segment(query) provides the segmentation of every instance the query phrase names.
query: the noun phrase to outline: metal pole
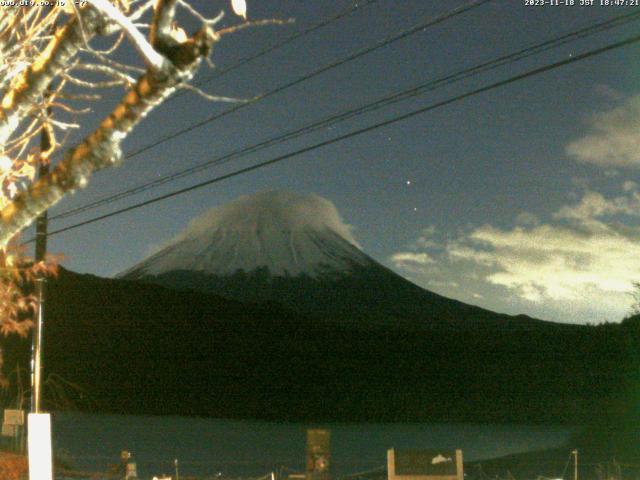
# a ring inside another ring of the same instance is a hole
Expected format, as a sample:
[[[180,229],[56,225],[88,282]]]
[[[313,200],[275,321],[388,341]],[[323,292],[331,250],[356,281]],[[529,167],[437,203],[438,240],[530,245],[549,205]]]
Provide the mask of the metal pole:
[[[576,449],[572,452],[574,455],[574,480],[578,480],[578,450]]]
[[[44,279],[39,277],[36,281],[36,293],[38,304],[38,309],[36,322],[34,327],[33,338],[33,374],[32,397],[32,402],[31,409],[32,413],[40,413],[41,399],[41,357],[42,335],[44,319],[43,320],[44,308]]]
[[[175,474],[176,480],[179,480],[179,474],[178,459],[174,459],[175,470]]]
[[[41,375],[42,369],[41,364],[43,331],[44,325],[45,292],[46,280],[45,276],[40,276],[35,283],[37,303],[37,312],[32,339],[32,380],[31,413],[39,413],[41,409],[41,388],[42,382]],[[48,221],[47,210],[36,219],[36,232],[35,261],[39,262],[45,259],[47,248],[47,225]],[[40,152],[46,152],[51,146],[51,141],[47,129],[42,129],[40,141]],[[49,173],[49,163],[46,161],[39,164],[38,176],[43,177]]]

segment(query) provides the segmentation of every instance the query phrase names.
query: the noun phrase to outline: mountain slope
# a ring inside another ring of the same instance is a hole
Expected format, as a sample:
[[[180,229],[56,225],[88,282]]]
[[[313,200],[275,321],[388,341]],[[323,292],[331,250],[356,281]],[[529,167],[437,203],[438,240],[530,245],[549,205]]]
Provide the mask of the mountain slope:
[[[604,415],[618,415],[634,387],[638,369],[638,331],[631,323],[593,327],[560,324],[498,314],[425,291],[396,275],[363,253],[332,204],[318,197],[272,192],[247,198],[208,213],[157,254],[128,271],[122,279],[104,279],[62,270],[60,277],[49,282],[44,350],[46,373],[84,387],[81,406],[98,411],[203,415],[284,420],[554,422],[578,422]],[[25,366],[29,347],[25,343],[2,347],[13,360],[4,366],[8,373],[18,358]]]
[[[75,398],[81,408],[108,412],[200,415],[281,420],[555,422],[579,422],[604,414],[615,415],[620,406],[613,401],[627,394],[637,370],[629,330],[617,325],[598,327],[566,326],[538,322],[526,328],[506,329],[495,323],[479,328],[441,328],[409,330],[392,325],[337,325],[306,318],[274,304],[243,304],[200,292],[171,290],[160,286],[81,275],[63,270],[57,280],[49,281],[44,359],[46,376],[60,377],[84,388],[83,398]],[[52,406],[52,390],[45,389],[45,399]],[[23,344],[21,365],[25,365],[28,348]],[[17,350],[4,347],[7,354],[15,360]]]
[[[393,324],[411,328],[429,328],[437,324],[484,324],[497,321],[507,327],[526,326],[537,321],[524,316],[514,317],[502,315],[446,298],[416,286],[378,263],[359,249],[349,226],[344,224],[332,203],[314,195],[300,195],[288,192],[267,192],[241,198],[227,205],[213,209],[193,223],[168,246],[122,274],[120,278],[158,284],[174,288],[196,290],[246,302],[278,302],[305,315],[344,324]]]

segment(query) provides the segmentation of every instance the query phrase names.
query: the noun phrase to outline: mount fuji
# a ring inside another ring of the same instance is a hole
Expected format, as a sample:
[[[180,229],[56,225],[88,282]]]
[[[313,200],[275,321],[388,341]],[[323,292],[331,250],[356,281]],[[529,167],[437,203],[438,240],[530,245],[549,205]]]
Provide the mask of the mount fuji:
[[[229,204],[213,209],[194,221],[178,236],[161,250],[120,275],[122,279],[158,284],[166,287],[211,293],[243,302],[276,302],[308,316],[339,323],[401,325],[424,328],[442,325],[485,325],[491,323],[522,325],[540,322],[525,316],[513,317],[499,314],[444,297],[418,287],[385,267],[364,253],[353,236],[351,227],[344,223],[335,206],[329,201],[316,195],[304,195],[283,191],[270,191],[242,197]]]
[[[416,286],[365,255],[332,203],[319,197],[276,191],[247,196],[205,214],[158,252],[114,280],[61,269],[58,277],[47,282],[47,324],[43,346],[47,372],[84,389],[77,403],[97,412],[203,415],[227,418],[321,421],[401,421],[580,422],[590,418],[609,418],[612,412],[623,412],[627,392],[637,392],[639,320],[594,327],[547,322],[523,316],[510,317],[448,299]],[[7,367],[27,364],[31,345],[17,338],[15,348],[3,344]]]
[[[165,248],[125,273],[123,277],[134,278],[149,276],[159,276],[172,271],[192,271],[218,276],[229,276],[241,271],[248,273],[264,270],[274,277],[291,277],[304,276],[315,278],[347,274],[356,267],[374,265],[374,261],[361,252],[348,226],[343,223],[336,209],[329,201],[314,195],[305,196],[293,193],[272,191],[242,197],[226,206],[215,208],[191,223],[187,229]]]

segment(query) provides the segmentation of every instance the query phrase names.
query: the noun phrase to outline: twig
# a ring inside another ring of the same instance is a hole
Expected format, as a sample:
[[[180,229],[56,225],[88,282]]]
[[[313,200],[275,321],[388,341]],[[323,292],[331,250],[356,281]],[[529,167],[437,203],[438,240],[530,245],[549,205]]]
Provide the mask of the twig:
[[[202,15],[196,10],[187,2],[183,0],[178,0],[179,4],[195,17],[201,21],[204,25],[211,26],[215,25],[221,21],[224,16],[224,11],[222,11],[215,17],[211,19],[208,19]]]
[[[198,88],[190,84],[186,83],[181,83],[178,88],[191,91],[204,98],[208,100],[217,102],[238,103],[246,103],[251,101],[253,99],[242,99],[230,97],[220,96],[209,94]]]
[[[270,25],[286,25],[295,23],[295,19],[291,18],[287,19],[266,19],[255,21],[250,21],[240,24],[222,29],[215,32],[219,37],[229,34],[245,29]]]
[[[158,71],[166,69],[168,65],[167,60],[164,56],[157,52],[154,48],[126,16],[121,11],[116,8],[107,0],[88,0],[94,7],[120,26],[129,38],[148,65]]]

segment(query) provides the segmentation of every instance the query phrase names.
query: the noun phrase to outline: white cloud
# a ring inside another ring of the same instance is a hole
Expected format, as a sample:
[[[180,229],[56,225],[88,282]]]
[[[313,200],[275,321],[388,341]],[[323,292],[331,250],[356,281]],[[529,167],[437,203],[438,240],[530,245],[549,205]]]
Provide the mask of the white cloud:
[[[590,181],[588,178],[581,176],[572,176],[570,179],[572,185],[582,190],[589,188]]]
[[[259,224],[267,223],[280,230],[298,230],[310,228],[320,232],[326,229],[332,230],[354,245],[360,247],[353,234],[353,228],[345,223],[334,204],[330,201],[315,194],[300,194],[288,191],[266,191],[248,195],[244,195],[227,204],[213,208],[191,221],[183,233],[179,234],[177,239],[201,234],[219,227],[227,228],[231,227],[237,230],[255,230]]]
[[[640,167],[640,136],[638,132],[640,128],[640,94],[630,98],[623,104],[610,110],[593,115],[588,122],[589,131],[585,136],[570,143],[566,148],[567,154],[581,162],[589,163],[604,167]]]
[[[486,281],[514,291],[522,298],[536,302],[548,299],[563,301],[582,299],[586,291],[601,296],[611,295],[624,297],[624,303],[628,304],[627,294],[633,281],[640,277],[640,229],[636,229],[633,236],[625,235],[606,225],[600,224],[593,229],[580,229],[551,225],[543,225],[531,228],[517,227],[511,230],[504,230],[486,226],[474,230],[463,243],[449,248],[448,253],[451,260],[472,262],[493,269],[485,277]]]
[[[620,196],[608,199],[598,192],[590,191],[586,192],[578,204],[563,206],[559,211],[554,214],[554,218],[559,219],[571,219],[584,221],[619,214],[634,216],[640,215],[640,194],[634,191],[633,182],[625,182],[623,189],[631,194],[624,196]]]
[[[406,266],[408,264],[412,264],[425,265],[435,263],[434,259],[430,255],[426,253],[403,252],[399,252],[391,256],[391,261],[398,267]]]
[[[517,215],[516,220],[516,224],[525,226],[528,225],[538,225],[540,222],[539,218],[536,215],[529,212],[522,212]]]
[[[433,224],[428,227],[423,229],[420,236],[414,243],[411,248],[418,249],[427,249],[437,247],[438,245],[434,238],[436,234],[436,228]]]
[[[429,257],[432,262],[422,269],[421,283],[426,286],[440,286],[439,291],[444,295],[455,293],[447,282],[457,281],[464,301],[480,299],[487,308],[514,313],[543,314],[559,321],[585,321],[620,320],[628,313],[631,299],[632,282],[640,280],[640,223],[621,225],[610,220],[616,215],[640,216],[640,194],[632,184],[626,184],[625,194],[608,198],[597,192],[587,191],[577,203],[561,207],[548,222],[538,224],[522,222],[511,228],[499,228],[489,225],[478,227],[444,243],[444,249]],[[398,269],[407,265],[397,264]],[[414,263],[413,274],[417,271]]]
[[[431,286],[436,287],[442,287],[457,288],[460,286],[458,282],[452,281],[429,280],[427,283]]]
[[[618,102],[624,100],[624,94],[608,85],[604,84],[600,84],[595,86],[595,92],[602,97],[606,99],[611,100]]]

